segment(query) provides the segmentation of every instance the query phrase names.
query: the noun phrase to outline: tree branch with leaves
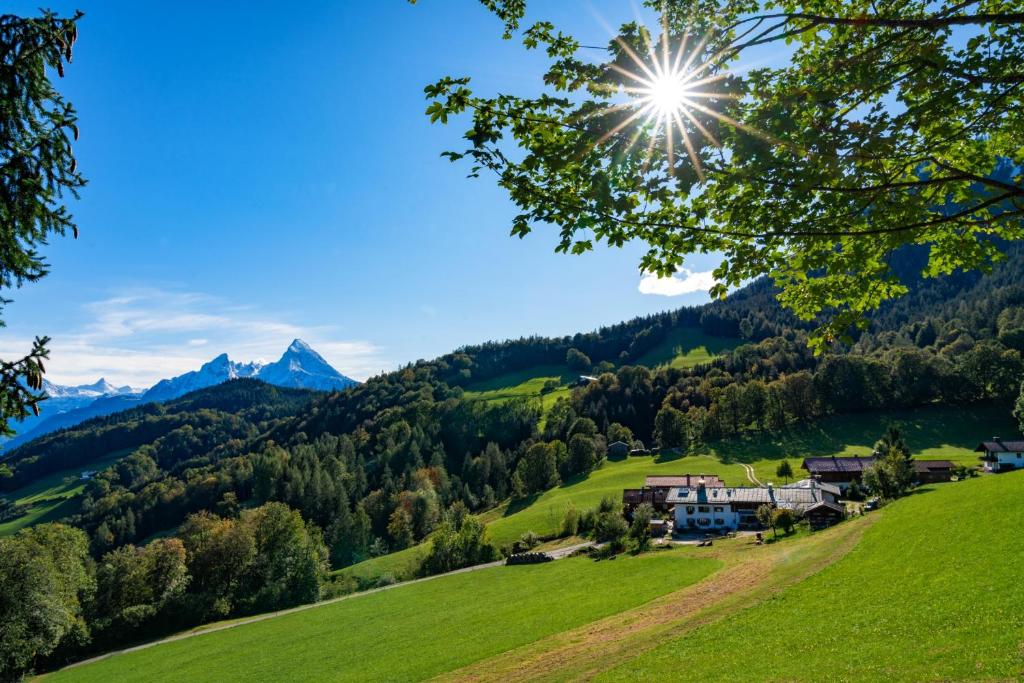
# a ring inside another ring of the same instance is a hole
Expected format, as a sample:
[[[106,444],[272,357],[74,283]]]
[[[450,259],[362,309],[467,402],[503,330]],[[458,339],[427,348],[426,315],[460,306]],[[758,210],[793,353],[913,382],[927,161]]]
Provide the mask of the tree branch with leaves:
[[[47,10],[38,17],[0,16],[0,290],[13,289],[38,280],[48,274],[48,265],[39,250],[53,236],[63,236],[69,231],[77,238],[77,228],[64,200],[68,195],[75,198],[86,182],[78,171],[71,142],[78,138],[77,115],[72,105],[64,99],[49,80],[53,72],[63,78],[65,63],[70,64],[81,12],[64,19]],[[12,435],[10,421],[22,419],[32,413],[38,414],[42,393],[43,360],[48,359],[48,337],[37,337],[25,357],[12,361],[0,360],[0,436]],[[11,301],[0,295],[0,310]]]
[[[444,153],[451,161],[470,161],[470,176],[490,173],[518,208],[510,232],[522,238],[539,226],[557,226],[560,252],[581,254],[601,243],[617,247],[633,241],[648,245],[640,269],[663,276],[672,275],[693,253],[721,253],[713,295],[750,280],[768,274],[780,288],[779,299],[802,318],[820,324],[811,342],[820,350],[848,336],[878,306],[908,290],[888,267],[892,252],[912,244],[929,251],[924,276],[937,276],[961,269],[988,269],[1000,256],[1000,241],[1024,238],[1024,17],[1017,2],[995,0],[883,3],[864,0],[815,3],[812,10],[785,0],[651,0],[645,4],[660,13],[660,26],[651,29],[636,22],[624,24],[605,46],[588,45],[541,20],[520,31],[527,3],[482,0],[504,22],[506,38],[520,32],[525,50],[544,49],[549,61],[540,95],[478,95],[466,77],[446,77],[426,87],[429,119],[445,124],[453,117],[469,118],[465,148]],[[750,66],[752,49],[775,48],[787,58],[778,66]],[[676,104],[660,102],[667,84]]]

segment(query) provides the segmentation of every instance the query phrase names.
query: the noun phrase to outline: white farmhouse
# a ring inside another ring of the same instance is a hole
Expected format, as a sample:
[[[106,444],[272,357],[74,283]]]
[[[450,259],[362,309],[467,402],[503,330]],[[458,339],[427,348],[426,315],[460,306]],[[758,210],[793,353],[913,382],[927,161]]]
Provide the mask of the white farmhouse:
[[[984,464],[983,468],[985,472],[998,472],[1024,468],[1024,441],[1005,441],[996,436],[991,441],[983,441],[975,450],[982,453],[980,457]]]
[[[695,531],[730,531],[742,528],[760,528],[755,515],[761,505],[792,510],[799,515],[803,515],[815,510],[812,526],[825,526],[843,518],[843,508],[834,502],[835,487],[824,487],[818,482],[800,483],[786,487],[775,488],[770,483],[763,487],[710,487],[700,480],[696,486],[676,487],[671,488],[665,502],[670,506],[674,506],[674,527],[676,532]]]

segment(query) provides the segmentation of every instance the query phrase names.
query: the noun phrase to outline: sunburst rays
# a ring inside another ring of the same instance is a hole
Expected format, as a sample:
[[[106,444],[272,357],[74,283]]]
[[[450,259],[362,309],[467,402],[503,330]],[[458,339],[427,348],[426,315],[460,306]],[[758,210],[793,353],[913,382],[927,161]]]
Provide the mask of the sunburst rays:
[[[705,176],[699,148],[705,146],[698,136],[714,147],[721,147],[721,142],[709,128],[710,119],[756,134],[754,130],[713,107],[716,102],[741,98],[736,94],[717,90],[716,86],[732,76],[719,52],[702,59],[707,43],[706,36],[696,39],[687,31],[677,40],[672,39],[667,24],[663,17],[662,34],[656,44],[646,39],[646,53],[643,57],[628,43],[620,37],[615,39],[622,52],[632,63],[631,69],[614,62],[606,65],[625,81],[613,89],[627,96],[629,100],[607,106],[589,114],[588,118],[626,112],[631,112],[594,142],[595,147],[622,133],[630,126],[634,126],[625,149],[630,150],[646,132],[650,136],[642,172],[647,172],[659,140],[663,139],[669,175],[674,175],[677,139],[681,142],[699,180],[703,183]],[[678,43],[674,50],[669,43]],[[700,114],[707,115],[702,122]]]

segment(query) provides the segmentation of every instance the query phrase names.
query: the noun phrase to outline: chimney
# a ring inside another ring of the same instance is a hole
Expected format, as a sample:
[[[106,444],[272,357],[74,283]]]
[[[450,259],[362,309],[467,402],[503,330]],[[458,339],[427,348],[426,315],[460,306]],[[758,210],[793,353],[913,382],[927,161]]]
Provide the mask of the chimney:
[[[766,485],[770,501],[774,504],[775,502],[773,483],[769,482]]]
[[[698,481],[698,491],[703,491],[706,489],[706,485],[705,480],[702,476]]]

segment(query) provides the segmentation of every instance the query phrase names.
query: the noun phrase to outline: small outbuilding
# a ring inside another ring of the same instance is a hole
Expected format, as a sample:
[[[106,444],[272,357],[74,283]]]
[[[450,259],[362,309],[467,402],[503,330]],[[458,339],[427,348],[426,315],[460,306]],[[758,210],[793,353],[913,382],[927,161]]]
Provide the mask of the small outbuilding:
[[[812,530],[817,530],[829,527],[842,521],[845,517],[845,507],[837,503],[823,500],[805,509],[804,514]]]
[[[913,464],[918,483],[925,484],[947,482],[952,480],[953,472],[955,464],[948,460],[922,460],[914,459]]]

